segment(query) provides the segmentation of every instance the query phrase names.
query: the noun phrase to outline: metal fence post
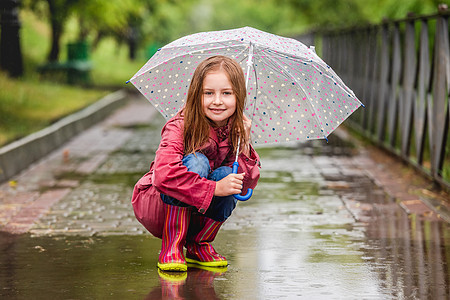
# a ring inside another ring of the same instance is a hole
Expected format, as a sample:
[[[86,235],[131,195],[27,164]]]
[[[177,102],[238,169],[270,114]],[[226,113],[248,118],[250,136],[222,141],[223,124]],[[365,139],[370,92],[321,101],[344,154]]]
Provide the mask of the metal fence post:
[[[405,25],[404,55],[403,68],[403,93],[400,104],[400,110],[401,152],[403,157],[406,158],[409,156],[410,152],[411,133],[412,117],[413,112],[412,108],[415,101],[414,93],[413,93],[416,76],[416,55],[415,32],[415,20],[408,20]]]
[[[442,175],[441,173],[443,165],[446,141],[449,121],[448,118],[448,105],[446,108],[446,102],[448,102],[448,87],[450,76],[449,56],[448,17],[444,15],[438,15],[436,23],[435,48],[434,58],[433,91],[433,102],[428,104],[432,112],[432,119],[430,123],[431,135],[430,133],[431,143],[431,174],[436,177]]]
[[[450,12],[443,4],[437,14],[422,16],[410,15],[404,19],[383,22],[379,25],[322,32],[315,32],[316,36],[322,36],[323,56],[341,77],[366,105],[365,111],[356,113],[350,117],[349,126],[365,135],[379,146],[387,150],[432,179],[446,190],[450,191],[450,144],[448,140],[450,117],[449,95],[450,91],[450,53],[448,19]],[[430,42],[435,49],[430,52]],[[371,27],[375,28],[372,36]],[[430,36],[430,32],[434,32],[434,36]]]
[[[401,69],[401,47],[400,34],[399,23],[394,23],[394,26],[392,28],[392,62],[390,74],[389,99],[387,104],[388,110],[387,114],[388,116],[388,131],[389,145],[394,150],[396,146],[396,142],[398,127],[398,119],[399,103],[401,95],[399,85],[400,87]]]
[[[389,61],[389,31],[388,24],[383,24],[381,27],[380,66],[379,88],[378,97],[378,104],[377,137],[378,141],[383,141],[385,138],[385,134],[386,112],[388,88],[387,81],[388,83]]]
[[[415,137],[416,159],[418,164],[421,165],[423,160],[427,123],[427,105],[430,88],[430,74],[431,70],[430,63],[429,45],[428,24],[426,20],[420,20],[419,54],[417,88],[417,93],[414,108],[414,119]]]

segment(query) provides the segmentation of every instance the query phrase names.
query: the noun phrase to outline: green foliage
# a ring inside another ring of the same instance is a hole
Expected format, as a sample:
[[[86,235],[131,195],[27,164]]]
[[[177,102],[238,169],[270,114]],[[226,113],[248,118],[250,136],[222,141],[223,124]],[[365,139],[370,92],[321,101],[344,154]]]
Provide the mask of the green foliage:
[[[367,1],[353,0],[337,0],[339,1],[331,0],[316,1],[302,0],[289,0],[290,3],[293,9],[297,14],[298,17],[304,19],[309,28],[324,28],[337,27],[350,26],[367,22],[366,18],[362,13],[362,6],[366,5]]]
[[[47,53],[48,53],[50,44],[48,42],[48,38],[43,38],[50,35],[49,27],[45,23],[41,22],[39,16],[36,15],[27,10],[23,10],[20,15],[22,24],[21,29],[21,41],[25,71],[26,76],[30,77],[30,76],[34,77],[37,75],[35,71],[38,65],[44,62]]]
[[[438,3],[446,3],[450,4],[450,0],[321,0],[181,0],[22,0],[22,24],[21,31],[26,75],[24,81],[15,82],[2,75],[0,77],[1,102],[0,113],[0,143],[5,140],[4,133],[11,130],[17,133],[9,135],[8,140],[29,133],[30,128],[42,126],[25,125],[36,116],[29,114],[25,110],[35,110],[32,99],[42,102],[45,109],[50,109],[46,106],[49,102],[58,110],[58,105],[67,106],[60,99],[77,99],[86,97],[92,101],[99,95],[78,89],[79,95],[69,87],[62,87],[52,84],[37,84],[38,75],[35,71],[37,66],[45,61],[45,57],[51,48],[51,13],[49,3],[58,9],[53,17],[62,25],[61,46],[63,58],[66,52],[65,45],[77,39],[86,39],[92,47],[91,58],[94,64],[92,76],[94,85],[109,86],[120,86],[136,72],[149,57],[148,48],[153,50],[185,35],[202,31],[218,30],[249,26],[277,34],[294,36],[310,29],[349,26],[379,22],[384,18],[404,18],[409,11],[418,14],[428,14],[436,12]],[[136,35],[141,49],[140,54],[141,61],[133,62],[127,58],[128,49],[124,45],[132,33]],[[68,109],[57,114],[49,113],[46,119],[41,124],[46,124],[78,108],[67,104]],[[15,130],[21,126],[28,129]],[[46,114],[40,114],[36,119],[41,118]],[[25,111],[17,113],[22,107]]]
[[[20,15],[21,19],[21,43],[24,55],[25,71],[24,77],[18,80],[12,79],[0,72],[0,146],[48,126],[53,122],[98,100],[112,90],[104,89],[111,86],[115,89],[119,87],[125,87],[125,83],[142,65],[145,61],[129,62],[127,55],[127,49],[119,46],[112,38],[106,38],[100,42],[97,50],[90,53],[94,68],[91,74],[93,85],[91,89],[84,89],[77,86],[69,86],[62,83],[66,81],[56,81],[53,77],[48,81],[36,72],[37,66],[44,62],[48,49],[51,32],[48,23],[34,13],[27,10],[22,10]],[[78,29],[76,19],[72,17],[66,24],[67,31],[62,40],[64,45],[75,37]]]
[[[437,12],[438,4],[443,3],[449,3],[450,1],[422,0],[386,0],[380,1],[370,0],[370,4],[372,8],[380,4],[380,8],[374,11],[370,12],[369,8],[366,9],[365,13],[369,18],[372,14],[372,22],[380,22],[384,18],[390,19],[394,19],[405,18],[408,13],[421,14],[431,14]]]
[[[405,18],[409,12],[419,15],[430,14],[437,12],[438,4],[445,3],[450,5],[450,0],[352,0],[323,0],[319,1],[307,0],[276,0],[281,5],[287,2],[294,12],[295,17],[306,20],[308,29],[324,29],[337,28],[361,25],[369,23],[380,23],[384,18],[393,19]]]
[[[131,78],[143,65],[146,61],[142,60],[130,61],[128,58],[128,49],[122,45],[118,45],[114,39],[110,38],[104,38],[92,54],[92,59],[94,64],[94,68],[91,75],[93,86],[108,86],[125,87],[125,82]],[[134,89],[130,83],[129,87]],[[139,55],[142,57],[145,55]]]
[[[250,26],[278,34],[289,35],[296,35],[308,30],[314,29],[346,27],[379,22],[384,18],[404,18],[410,12],[418,14],[429,14],[437,11],[437,3],[450,3],[450,0],[323,0],[319,1],[313,0],[178,0],[24,0],[24,5],[33,9],[37,14],[50,20],[51,14],[49,7],[50,2],[57,8],[58,19],[65,23],[71,20],[70,16],[75,16],[77,21],[78,39],[90,39],[94,47],[102,38],[110,36],[123,43],[132,38],[137,37],[140,46],[144,48],[153,45],[161,46],[184,35],[201,31],[229,29],[246,26]]]
[[[83,18],[87,24],[94,29],[111,28],[122,28],[127,27],[129,19],[134,16],[139,17],[141,4],[141,1],[133,0],[116,0],[112,1],[108,0],[79,0],[75,12],[78,16]]]
[[[210,14],[205,17],[208,18],[209,24],[204,24],[202,30],[207,30],[212,27],[215,30],[228,29],[247,26],[253,27],[270,32],[277,33],[296,23],[293,18],[286,18],[290,13],[290,9],[288,5],[284,4],[279,4],[271,0],[262,0],[264,1],[252,0],[245,1],[237,0],[225,1],[219,0],[208,2],[210,6],[209,8]],[[225,7],[228,9],[220,9]]]
[[[79,39],[85,39],[89,33],[99,34],[113,36],[118,39],[125,38],[129,35],[129,27],[139,25],[143,19],[142,17],[143,11],[143,0],[116,0],[112,1],[106,0],[80,0],[74,12],[79,21],[80,26],[79,31]]]
[[[160,47],[167,43],[188,33],[190,33],[190,25],[188,21],[192,5],[195,1],[190,0],[186,1],[176,0],[152,0],[145,3],[142,9],[142,15],[143,21],[140,27],[140,44],[143,46],[150,44],[155,44]]]

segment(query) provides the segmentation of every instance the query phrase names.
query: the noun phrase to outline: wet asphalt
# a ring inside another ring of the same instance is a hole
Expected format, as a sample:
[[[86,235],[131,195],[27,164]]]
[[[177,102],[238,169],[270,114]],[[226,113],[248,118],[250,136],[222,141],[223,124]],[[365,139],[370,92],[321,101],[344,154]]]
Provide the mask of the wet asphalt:
[[[161,241],[151,236],[135,219],[130,202],[133,185],[146,172],[158,146],[161,128],[164,121],[142,97],[131,102],[104,121],[78,136],[0,188],[0,299],[310,299],[449,299],[450,245],[449,223],[430,212],[419,214],[412,213],[404,208],[417,204],[415,197],[399,191],[395,197],[379,184],[382,180],[375,177],[377,166],[364,151],[346,140],[344,134],[331,134],[329,143],[318,141],[257,149],[262,161],[261,178],[251,200],[240,203],[219,233],[214,244],[217,251],[227,257],[230,265],[225,269],[200,269],[190,267],[186,274],[162,274],[156,266]]]

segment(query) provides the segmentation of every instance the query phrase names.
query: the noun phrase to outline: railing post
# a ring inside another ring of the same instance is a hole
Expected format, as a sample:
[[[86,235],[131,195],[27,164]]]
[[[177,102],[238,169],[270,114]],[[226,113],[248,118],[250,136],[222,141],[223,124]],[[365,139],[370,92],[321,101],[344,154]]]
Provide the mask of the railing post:
[[[430,177],[441,187],[450,192],[449,169],[449,141],[450,105],[449,101],[450,85],[450,53],[448,20],[450,13],[446,6],[440,5],[438,14],[419,16],[410,15],[403,19],[390,21],[386,20],[374,27],[372,32],[366,27],[349,30],[339,30],[320,33],[323,37],[323,57],[341,77],[356,93],[366,105],[365,109],[351,116],[349,125],[367,136],[373,141]],[[430,37],[430,32],[434,32],[434,37]],[[435,49],[430,50],[430,42]],[[411,157],[413,151],[416,157]],[[350,44],[354,48],[348,48]]]
[[[398,124],[399,97],[401,96],[399,85],[401,73],[401,55],[400,34],[399,23],[395,23],[392,29],[393,30],[392,37],[392,63],[391,67],[389,95],[388,108],[388,123],[389,145],[395,150],[397,136]]]
[[[364,67],[364,76],[361,93],[363,102],[367,103],[366,108],[362,112],[363,115],[361,123],[365,131],[371,135],[373,134],[375,129],[374,127],[376,112],[375,99],[377,87],[375,89],[377,74],[377,62],[379,57],[376,39],[376,31],[373,27],[369,27],[366,31],[363,32],[365,36],[364,51],[360,64]]]
[[[386,108],[388,89],[388,85],[389,59],[389,31],[388,24],[384,23],[381,27],[380,66],[379,65],[380,70],[378,100],[378,107],[377,114],[378,112],[377,131],[377,137],[378,141],[384,141],[386,128],[385,126],[386,120]]]
[[[449,54],[448,19],[447,15],[438,15],[436,22],[435,49],[434,58],[433,91],[433,102],[428,104],[432,113],[430,122],[431,156],[431,175],[435,178],[442,176],[441,172],[443,165],[446,141],[449,123],[449,108],[445,106],[448,101],[448,87],[450,76]]]
[[[380,26],[374,26],[371,30],[371,36],[370,43],[369,47],[373,50],[370,59],[371,73],[368,79],[371,83],[368,85],[369,91],[369,95],[372,109],[364,113],[369,115],[369,127],[372,138],[376,136],[377,132],[377,117],[379,113],[377,99],[379,99],[379,92],[380,84],[379,80],[380,76],[380,57],[381,59],[379,43],[380,31]]]
[[[414,97],[414,84],[416,77],[416,64],[417,66],[416,57],[415,32],[415,20],[407,20],[405,26],[404,56],[403,67],[403,93],[399,107],[400,117],[401,145],[401,152],[403,157],[407,159],[410,153],[411,130],[412,120]]]
[[[414,116],[415,138],[416,158],[419,165],[422,165],[423,161],[424,148],[425,148],[427,117],[427,105],[430,88],[430,64],[429,41],[428,24],[427,20],[421,20],[419,56],[419,62],[417,86],[417,95],[414,108]]]

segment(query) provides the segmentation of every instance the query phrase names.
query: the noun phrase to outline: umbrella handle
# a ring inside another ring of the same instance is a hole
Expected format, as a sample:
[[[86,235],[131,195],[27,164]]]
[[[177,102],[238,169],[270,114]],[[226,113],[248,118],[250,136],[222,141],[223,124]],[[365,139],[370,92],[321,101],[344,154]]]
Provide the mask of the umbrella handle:
[[[243,201],[249,200],[248,199],[252,196],[253,190],[254,189],[248,188],[247,193],[245,196],[242,196],[238,194],[234,194],[233,196],[238,200]],[[239,164],[236,160],[233,164],[232,171],[232,173],[237,174],[238,170]]]

